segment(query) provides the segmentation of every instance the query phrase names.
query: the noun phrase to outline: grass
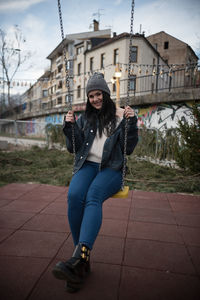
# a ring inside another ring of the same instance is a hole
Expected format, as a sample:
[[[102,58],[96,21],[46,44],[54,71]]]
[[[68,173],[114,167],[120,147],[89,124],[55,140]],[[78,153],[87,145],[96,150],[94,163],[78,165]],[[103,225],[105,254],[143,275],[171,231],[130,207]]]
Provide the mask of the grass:
[[[68,186],[71,179],[73,162],[73,156],[66,151],[42,149],[36,146],[35,146],[29,150],[6,152],[0,151],[0,186],[16,182],[26,183],[30,182],[62,186]],[[128,159],[128,171],[126,177],[126,185],[128,184],[131,189],[135,189],[147,191],[170,192],[189,193],[200,194],[200,174],[194,174],[184,171],[161,166],[145,161],[138,161],[131,155]]]

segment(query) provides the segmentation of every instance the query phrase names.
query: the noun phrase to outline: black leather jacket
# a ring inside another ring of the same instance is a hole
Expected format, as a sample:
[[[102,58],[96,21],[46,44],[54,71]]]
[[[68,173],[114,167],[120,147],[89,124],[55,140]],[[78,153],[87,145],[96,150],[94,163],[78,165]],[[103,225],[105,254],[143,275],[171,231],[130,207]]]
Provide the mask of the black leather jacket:
[[[106,139],[103,150],[102,158],[100,166],[100,170],[106,167],[116,170],[122,170],[123,166],[124,154],[123,156],[124,148],[124,135],[125,119],[123,119],[117,127],[112,135]],[[83,113],[74,124],[75,140],[75,149],[76,153],[74,169],[74,174],[82,167],[84,163],[87,159],[88,154],[94,140],[96,132],[87,122]],[[137,120],[136,116],[135,116],[128,119],[127,149],[126,154],[129,155],[132,153],[138,141],[138,135]],[[72,124],[69,122],[64,122],[63,130],[66,137],[66,145],[69,152],[73,154],[72,135]]]

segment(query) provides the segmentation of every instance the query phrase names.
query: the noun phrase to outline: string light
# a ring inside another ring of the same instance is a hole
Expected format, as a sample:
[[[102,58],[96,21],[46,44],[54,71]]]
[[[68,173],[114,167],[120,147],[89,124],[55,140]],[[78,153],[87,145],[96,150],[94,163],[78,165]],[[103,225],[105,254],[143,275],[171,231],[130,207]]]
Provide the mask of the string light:
[[[169,71],[168,75],[171,77],[172,77],[172,68],[170,68]]]
[[[176,64],[166,65],[160,64],[156,65],[156,67],[160,68],[159,74],[162,78],[165,72],[171,77],[173,74],[177,69],[179,66],[178,70],[185,70],[185,76],[188,76],[193,73],[195,76],[199,69],[199,66],[195,63],[191,63],[189,64]],[[26,87],[30,86],[30,87],[37,83],[41,85],[46,82],[46,83],[50,82],[50,84],[56,85],[58,81],[58,79],[54,78],[57,76],[53,75],[55,76],[51,78],[52,77],[41,78],[37,80],[27,79],[17,79],[14,81],[10,82],[11,87]],[[155,76],[156,74],[156,70],[155,65],[143,64],[138,64],[132,63],[131,65],[131,69],[130,71],[132,76],[134,73],[142,74],[142,70],[145,69],[145,74],[150,76],[149,73],[149,69],[153,68],[152,75]],[[81,75],[79,76],[84,75],[84,80],[86,80],[95,72],[100,72],[104,74],[105,76],[105,69],[110,69],[116,67],[114,64],[109,64],[105,66],[104,65],[104,69],[94,69],[92,72],[91,70],[80,74]],[[127,66],[127,64],[123,63],[119,63],[120,66],[122,70],[122,73],[128,71]],[[1,79],[0,84],[1,85],[7,85],[7,81]],[[80,83],[82,78],[77,75],[77,74],[73,74],[73,77],[78,77]],[[65,77],[63,75],[63,77],[59,79],[63,82],[65,81]],[[74,79],[73,82],[77,84],[77,80]],[[184,69],[180,69],[181,66]]]

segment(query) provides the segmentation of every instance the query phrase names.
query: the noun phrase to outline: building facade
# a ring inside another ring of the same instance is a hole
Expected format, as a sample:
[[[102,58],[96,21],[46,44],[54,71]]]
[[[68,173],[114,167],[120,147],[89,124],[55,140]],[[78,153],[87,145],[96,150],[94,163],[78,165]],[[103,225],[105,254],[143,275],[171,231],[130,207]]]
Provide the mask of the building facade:
[[[23,97],[26,103],[24,112],[48,111],[58,109],[59,112],[68,106],[71,101],[74,111],[79,112],[84,110],[87,99],[85,91],[86,85],[89,78],[94,72],[102,72],[107,82],[111,92],[111,97],[117,104],[122,105],[127,96],[128,80],[129,79],[129,93],[131,97],[157,93],[165,91],[170,91],[178,85],[183,87],[194,82],[194,66],[197,62],[197,57],[190,46],[163,32],[150,36],[147,38],[142,34],[135,34],[132,39],[132,46],[130,49],[130,35],[127,33],[112,36],[110,30],[99,30],[98,24],[95,20],[94,31],[80,33],[67,35],[64,41],[59,44],[47,57],[50,61],[50,70],[40,77],[36,83],[27,91]],[[193,68],[187,75],[185,68],[179,72],[179,67],[172,69],[171,64],[175,65],[175,61],[177,66],[189,64],[192,64]],[[66,51],[67,67],[65,64],[63,53],[63,42]],[[66,84],[66,66],[69,77],[69,91]],[[129,57],[131,62],[130,67],[130,77],[128,79]]]
[[[177,67],[182,67],[186,65],[197,65],[198,61],[198,57],[197,56],[189,45],[182,41],[170,35],[163,31],[162,31],[155,34],[148,36],[147,39],[160,54],[163,58],[168,64],[169,65],[173,65]]]

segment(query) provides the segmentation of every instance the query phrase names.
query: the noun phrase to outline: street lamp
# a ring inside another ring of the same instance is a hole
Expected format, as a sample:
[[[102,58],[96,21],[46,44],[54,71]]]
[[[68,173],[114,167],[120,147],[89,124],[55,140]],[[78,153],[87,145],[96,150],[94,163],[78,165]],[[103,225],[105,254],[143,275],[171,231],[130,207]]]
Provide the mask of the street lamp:
[[[115,69],[115,73],[113,78],[111,80],[112,83],[116,82],[116,106],[119,107],[120,105],[120,80],[122,73],[121,74],[121,69],[119,68],[119,64],[117,64]]]

